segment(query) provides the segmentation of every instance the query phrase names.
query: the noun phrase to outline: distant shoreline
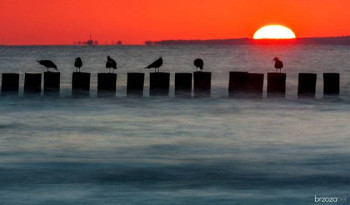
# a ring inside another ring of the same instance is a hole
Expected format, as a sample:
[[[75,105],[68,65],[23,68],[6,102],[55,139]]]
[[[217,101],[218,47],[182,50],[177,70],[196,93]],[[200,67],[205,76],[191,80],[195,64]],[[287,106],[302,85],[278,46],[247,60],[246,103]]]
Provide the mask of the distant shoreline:
[[[285,39],[266,39],[258,40],[249,38],[227,39],[218,39],[196,40],[185,40],[181,39],[173,40],[147,41],[143,44],[134,44],[112,45],[107,44],[93,45],[79,45],[69,44],[35,45],[14,45],[6,44],[0,45],[0,47],[19,47],[24,46],[22,47],[29,46],[75,46],[84,47],[107,46],[149,46],[172,45],[249,45],[253,44],[262,45],[283,45],[288,44],[321,45],[346,45],[346,46],[350,45],[350,36],[340,36],[338,37],[311,37],[307,38]]]
[[[285,39],[265,39],[257,40],[248,38],[232,39],[222,39],[200,40],[167,40],[157,41],[153,42],[153,45],[240,45],[253,44],[264,45],[264,44],[268,45],[273,44],[273,45],[277,44],[313,44],[317,45],[321,44],[322,45],[326,44],[333,45],[350,45],[350,36],[344,36],[340,37],[327,37],[307,38]]]

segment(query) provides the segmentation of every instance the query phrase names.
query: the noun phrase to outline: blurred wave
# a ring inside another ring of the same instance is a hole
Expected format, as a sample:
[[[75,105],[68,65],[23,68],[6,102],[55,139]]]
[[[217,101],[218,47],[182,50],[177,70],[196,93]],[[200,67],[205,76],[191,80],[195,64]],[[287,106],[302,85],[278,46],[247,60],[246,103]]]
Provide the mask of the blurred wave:
[[[60,98],[40,97],[35,98],[21,97],[1,97],[0,103],[0,204],[7,204],[157,204],[219,204],[312,204],[315,195],[347,197],[350,189],[349,118],[350,111],[348,82],[349,46],[290,46],[194,46],[114,47],[110,46],[88,47],[0,47],[0,72],[22,72],[43,70],[34,60],[41,58],[50,58],[56,61],[62,73],[63,87]],[[164,69],[171,72],[192,71],[191,63],[196,56],[205,59],[207,69],[213,72],[213,96],[209,98],[190,99],[164,98],[125,98],[126,72],[142,71],[143,66],[163,54],[166,63]],[[244,70],[254,72],[274,71],[270,60],[276,55],[285,60],[288,77],[288,99],[227,99],[228,71],[233,70]],[[117,98],[70,98],[70,78],[74,56],[79,55],[86,61],[84,69],[95,74],[104,71],[104,58],[108,53],[120,62]],[[318,97],[314,100],[296,99],[297,72],[341,72],[342,98],[330,100],[321,98],[322,83],[318,83]]]

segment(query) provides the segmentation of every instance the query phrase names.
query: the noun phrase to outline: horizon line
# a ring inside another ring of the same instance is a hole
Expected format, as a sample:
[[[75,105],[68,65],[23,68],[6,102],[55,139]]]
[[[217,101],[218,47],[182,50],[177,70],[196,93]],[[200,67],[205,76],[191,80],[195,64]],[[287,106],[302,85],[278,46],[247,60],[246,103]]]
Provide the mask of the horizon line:
[[[339,36],[335,36],[315,37],[299,37],[287,39],[255,39],[250,37],[234,38],[226,38],[218,39],[212,38],[214,39],[174,39],[154,40],[145,40],[143,44],[124,44],[120,45],[114,44],[103,44],[91,45],[94,46],[148,46],[144,43],[148,42],[152,42],[152,43],[156,42],[177,41],[218,41],[223,40],[221,41],[230,40],[242,40],[263,41],[287,41],[291,40],[310,39],[316,39],[337,38],[350,38],[350,35],[343,35]],[[90,46],[88,45],[77,45],[73,43],[68,44],[62,43],[64,44],[0,44],[0,46]],[[154,45],[158,45],[160,44],[156,44]]]

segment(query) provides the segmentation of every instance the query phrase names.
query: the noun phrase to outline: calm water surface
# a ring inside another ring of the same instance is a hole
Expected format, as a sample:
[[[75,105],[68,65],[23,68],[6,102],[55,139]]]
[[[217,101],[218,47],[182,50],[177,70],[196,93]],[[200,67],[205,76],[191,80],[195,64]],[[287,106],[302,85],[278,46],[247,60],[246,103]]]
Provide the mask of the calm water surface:
[[[110,46],[88,47],[0,47],[0,72],[40,72],[44,70],[34,61],[43,58],[53,59],[57,63],[62,75],[61,98],[39,97],[0,97],[0,204],[145,204],[149,205],[166,204],[174,205],[187,204],[314,204],[314,195],[338,197],[342,200],[336,204],[350,204],[350,132],[349,126],[350,106],[349,90],[350,46],[247,46],[170,46],[148,47],[134,46],[114,47]],[[157,98],[147,96],[148,78],[146,73],[146,98],[125,98],[126,72],[144,72],[143,67],[161,55],[164,59],[164,70],[172,74],[176,72],[193,72],[192,60],[201,56],[205,61],[205,69],[213,73],[213,84],[212,97],[199,99]],[[284,61],[287,74],[287,99],[271,99],[251,100],[249,99],[227,99],[228,72],[235,70],[266,73],[274,71],[272,58],[278,56]],[[96,72],[105,72],[104,63],[107,55],[114,57],[119,63],[116,98],[96,98]],[[81,56],[85,64],[82,70],[92,73],[92,89],[90,98],[70,98],[72,64],[76,56]],[[318,74],[317,96],[315,100],[296,99],[297,76],[298,72],[313,72]],[[322,76],[324,72],[341,72],[341,99],[322,100]],[[346,203],[343,197],[349,197]]]

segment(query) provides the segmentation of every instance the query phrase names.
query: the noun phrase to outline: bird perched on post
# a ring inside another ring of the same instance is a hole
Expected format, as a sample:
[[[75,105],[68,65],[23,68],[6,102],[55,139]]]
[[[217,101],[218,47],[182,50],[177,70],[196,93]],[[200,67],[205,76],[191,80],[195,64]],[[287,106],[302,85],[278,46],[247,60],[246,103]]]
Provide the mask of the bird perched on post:
[[[80,73],[80,69],[83,65],[82,59],[79,57],[78,56],[75,60],[74,66],[76,67],[76,71],[78,72],[78,68]]]
[[[149,69],[154,68],[155,70],[155,72],[157,72],[157,68],[159,73],[159,69],[163,64],[163,60],[161,56],[160,58],[155,61],[151,64],[149,66],[145,67],[145,69]]]
[[[273,60],[275,61],[275,65],[274,65],[276,69],[276,73],[279,68],[280,72],[281,72],[282,67],[283,69],[283,62],[281,60],[280,61],[278,57],[275,57]]]
[[[107,57],[106,68],[109,69],[109,74],[112,67],[113,70],[113,74],[115,69],[116,70],[117,69],[117,65],[116,61],[109,56]]]
[[[50,60],[40,60],[36,62],[40,63],[38,64],[45,66],[47,70],[47,72],[50,72],[49,69],[52,68],[56,70],[58,70],[56,65]]]
[[[194,64],[196,68],[197,71],[199,67],[200,71],[202,71],[204,66],[204,63],[202,59],[199,58],[194,60]]]

